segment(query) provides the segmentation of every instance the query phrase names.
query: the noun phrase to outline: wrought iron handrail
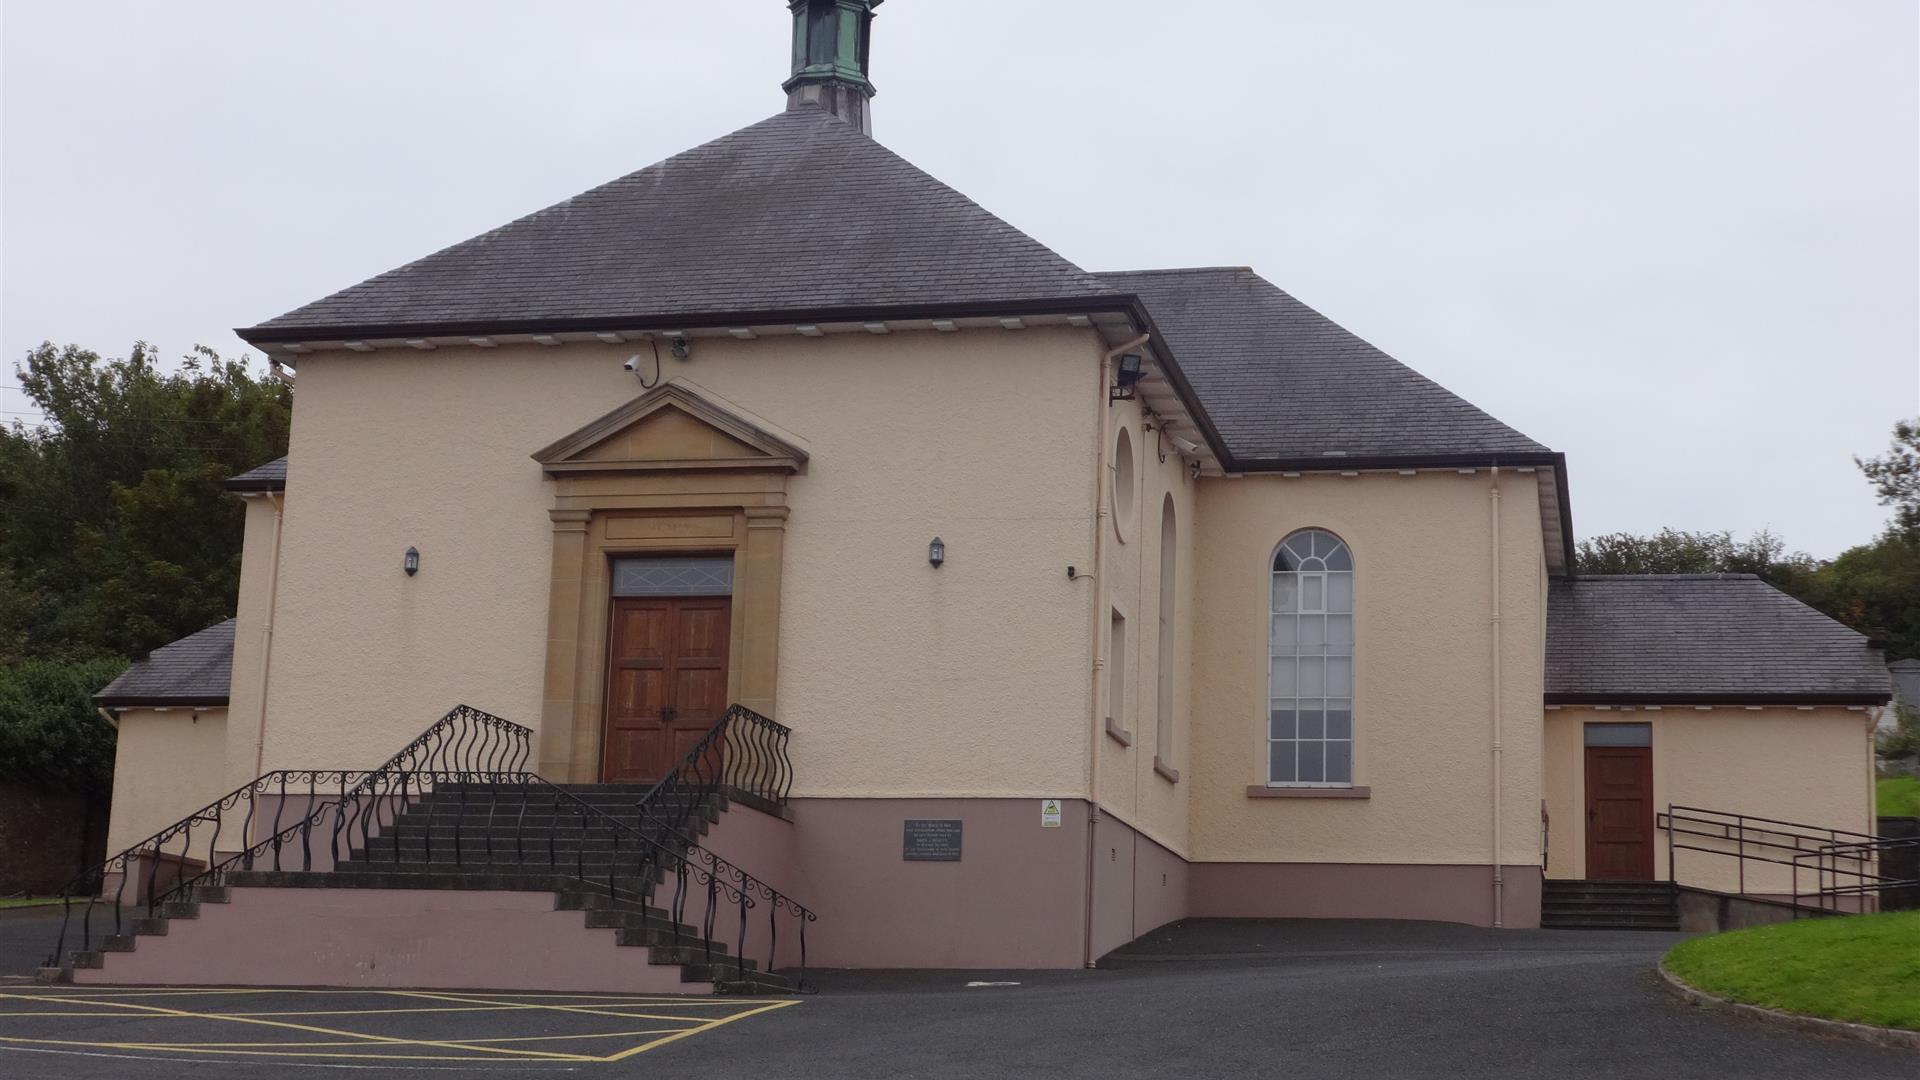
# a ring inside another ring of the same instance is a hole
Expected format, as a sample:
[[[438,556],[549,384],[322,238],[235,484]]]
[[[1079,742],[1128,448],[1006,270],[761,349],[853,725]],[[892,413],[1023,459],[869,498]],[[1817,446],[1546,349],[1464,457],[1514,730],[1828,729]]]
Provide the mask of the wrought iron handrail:
[[[1666,811],[1656,815],[1656,826],[1667,833],[1669,883],[1679,884],[1676,852],[1689,851],[1735,859],[1738,895],[1747,895],[1746,868],[1749,862],[1786,866],[1791,869],[1790,901],[1798,910],[1804,900],[1813,900],[1822,908],[1835,911],[1838,898],[1849,895],[1864,895],[1884,889],[1919,884],[1883,875],[1873,869],[1881,852],[1920,845],[1920,839],[1889,839],[1855,831],[1670,803]],[[1814,892],[1801,892],[1799,871],[1808,859],[1819,859]],[[1842,877],[1853,879],[1853,884],[1841,885]],[[1717,846],[1680,838],[1717,842]]]
[[[715,887],[737,900],[739,916],[735,957],[746,960],[747,911],[763,900],[768,903],[769,929],[766,970],[771,971],[777,963],[780,918],[783,913],[796,921],[798,966],[796,989],[808,990],[805,925],[818,919],[816,913],[741,867],[699,845],[683,832],[672,832],[670,845],[652,837],[644,824],[633,826],[540,777],[528,775],[524,780],[530,788],[543,789],[568,802],[581,818],[584,833],[587,817],[615,833],[614,858],[610,861],[606,885],[609,897],[617,897],[618,837],[628,837],[640,847],[639,874],[643,887],[639,894],[643,899],[654,895],[648,869],[657,865],[676,876],[674,896],[667,909],[676,923],[683,922],[688,880],[708,886],[708,898],[700,936],[709,966],[716,929]],[[642,903],[643,932],[648,915],[647,905]],[[746,971],[741,967],[738,972],[743,980]]]
[[[279,770],[268,772],[76,876],[62,888],[63,917],[48,967],[61,966],[76,904],[84,899],[80,929],[80,949],[92,949],[94,936],[92,921],[95,907],[104,900],[109,878],[117,878],[111,901],[114,935],[121,934],[129,880],[144,870],[144,887],[136,890],[135,900],[151,915],[169,900],[190,894],[190,886],[217,882],[235,867],[251,869],[259,858],[270,856],[273,870],[283,869],[286,848],[295,834],[302,838],[302,869],[312,868],[312,829],[331,811],[366,808],[369,792],[404,766],[431,763],[472,771],[522,768],[531,750],[532,730],[461,704],[450,710],[378,769],[366,772],[337,770]],[[221,860],[217,841],[242,803],[247,808],[235,828],[245,845],[238,853]],[[253,840],[261,798],[276,799],[270,831],[263,840]],[[196,859],[195,827],[204,827],[205,859]],[[289,801],[306,801],[293,822],[286,822]],[[160,868],[170,863],[175,867],[163,889]],[[339,829],[331,839],[333,859],[339,859]],[[177,838],[179,851],[168,850]]]
[[[817,914],[742,868],[649,817],[625,820],[534,774],[523,772],[419,772],[400,770],[380,775],[377,785],[346,801],[330,800],[315,809],[314,820],[332,812],[332,836],[366,861],[399,864],[539,868],[603,892],[611,899],[638,901],[643,935],[654,930],[652,901],[662,904],[675,944],[697,945],[710,968],[723,930],[731,929],[737,958],[746,959],[750,909],[767,906],[766,971],[778,964],[781,919],[796,920],[799,989],[808,989],[805,923],[817,921]],[[223,883],[230,871],[241,868],[249,853],[238,853],[174,889],[184,899],[200,886]],[[314,822],[302,821],[258,842],[251,851],[257,860],[270,844],[290,845],[296,833],[304,835]],[[427,815],[416,836],[406,836],[398,826],[402,815],[424,804]],[[722,908],[739,912],[734,927],[721,926]],[[657,886],[670,881],[672,894],[662,898]],[[743,964],[735,968],[740,981],[749,978]],[[692,936],[681,936],[682,924],[696,928]],[[589,865],[589,849],[603,844]],[[563,840],[567,827],[577,835]]]
[[[792,769],[787,750],[791,729],[742,705],[734,704],[706,731],[682,759],[641,796],[636,806],[637,812],[661,822],[677,834],[685,834],[689,820],[705,796],[716,793],[760,799],[776,808],[785,801],[791,789]]]

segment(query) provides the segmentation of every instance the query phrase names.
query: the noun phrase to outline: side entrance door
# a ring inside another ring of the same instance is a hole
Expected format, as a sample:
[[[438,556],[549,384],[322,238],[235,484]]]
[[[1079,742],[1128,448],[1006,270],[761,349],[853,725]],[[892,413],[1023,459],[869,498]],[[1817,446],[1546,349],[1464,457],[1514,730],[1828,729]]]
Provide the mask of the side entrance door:
[[[1586,831],[1586,878],[1602,880],[1653,880],[1655,867],[1651,745],[1621,745],[1617,742],[1637,741],[1638,732],[1620,731],[1625,728],[1645,728],[1641,725],[1595,725],[1589,725],[1585,757]],[[1594,728],[1616,729],[1598,734]],[[1613,745],[1595,745],[1600,741],[1617,743]]]
[[[685,598],[615,598],[613,606],[602,762],[602,782],[652,782],[674,767],[726,709],[731,598],[726,596]]]

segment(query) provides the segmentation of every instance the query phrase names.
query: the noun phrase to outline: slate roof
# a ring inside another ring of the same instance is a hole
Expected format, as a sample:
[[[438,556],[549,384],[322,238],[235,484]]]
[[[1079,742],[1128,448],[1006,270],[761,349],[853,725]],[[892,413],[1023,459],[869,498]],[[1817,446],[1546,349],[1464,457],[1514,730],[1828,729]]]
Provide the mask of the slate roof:
[[[1882,656],[1862,635],[1766,584],[1753,574],[1583,576],[1552,581],[1548,599],[1546,695],[1547,703],[1880,704],[1890,697],[1890,679]]]
[[[288,458],[284,456],[230,478],[223,483],[226,490],[236,492],[278,491],[285,488]]]
[[[223,705],[228,702],[236,620],[230,619],[162,647],[136,662],[95,696],[95,703],[103,707],[154,705]]]
[[[978,304],[1101,295],[1104,289],[1092,276],[823,109],[807,107],[782,113],[240,332],[250,342],[296,338],[315,329],[445,327],[504,332],[519,322],[564,330],[567,321],[797,311]]]
[[[1505,455],[1516,461],[1544,461],[1551,451],[1378,349],[1243,266],[1103,273],[1096,276],[1115,290],[1138,294],[1238,464],[1337,458],[1492,458]]]

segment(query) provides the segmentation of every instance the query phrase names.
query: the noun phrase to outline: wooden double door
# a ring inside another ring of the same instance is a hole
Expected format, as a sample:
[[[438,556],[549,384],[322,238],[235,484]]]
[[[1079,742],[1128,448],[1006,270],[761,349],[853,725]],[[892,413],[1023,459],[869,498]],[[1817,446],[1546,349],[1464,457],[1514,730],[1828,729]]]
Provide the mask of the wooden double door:
[[[1651,746],[1590,746],[1585,747],[1586,841],[1586,878],[1600,880],[1653,880],[1655,871],[1652,754]]]
[[[602,782],[652,782],[674,767],[726,709],[732,600],[729,596],[681,598],[616,598],[613,603],[602,759]]]

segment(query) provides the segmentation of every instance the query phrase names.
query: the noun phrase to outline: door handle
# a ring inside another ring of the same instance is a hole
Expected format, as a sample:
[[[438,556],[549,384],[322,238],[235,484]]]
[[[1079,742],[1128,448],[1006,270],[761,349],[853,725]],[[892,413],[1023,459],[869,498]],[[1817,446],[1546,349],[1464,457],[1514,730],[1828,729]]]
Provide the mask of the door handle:
[[[671,722],[674,715],[674,708],[670,705],[662,705],[660,708],[660,719],[664,722]]]

